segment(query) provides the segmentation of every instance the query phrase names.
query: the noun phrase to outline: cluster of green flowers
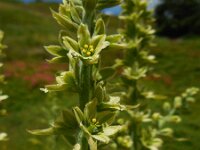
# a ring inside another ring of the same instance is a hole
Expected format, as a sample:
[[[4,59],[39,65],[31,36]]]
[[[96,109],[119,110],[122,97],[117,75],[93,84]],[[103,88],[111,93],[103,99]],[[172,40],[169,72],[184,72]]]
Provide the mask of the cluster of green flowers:
[[[3,36],[4,34],[1,30],[0,32],[0,57],[4,56],[3,55],[3,54],[2,50],[6,48],[6,46],[2,44]],[[1,88],[0,91],[0,103],[4,100],[8,98],[8,96],[7,95],[3,95],[3,92]],[[0,141],[8,139],[7,138],[7,134],[5,133],[0,133]],[[0,74],[0,85],[3,84],[4,80],[4,76]],[[1,109],[0,111],[0,115],[4,115],[6,112],[6,110],[5,109]],[[0,70],[1,68],[3,65],[4,64],[0,63]]]
[[[154,45],[153,41],[155,32],[152,27],[154,20],[152,16],[153,12],[147,9],[148,5],[147,0],[124,0],[124,3],[122,3],[123,12],[120,18],[125,24],[124,29],[119,30],[124,36],[125,42],[127,46],[124,52],[124,60],[117,60],[117,66],[121,67],[123,71],[122,74],[122,84],[125,88],[124,95],[122,92],[121,97],[123,104],[129,104],[133,105],[138,104],[141,106],[136,109],[132,110],[126,110],[127,113],[119,116],[119,120],[124,120],[123,127],[127,130],[121,130],[116,137],[116,142],[121,149],[144,150],[142,149],[156,150],[160,149],[164,141],[164,137],[168,137],[173,138],[173,130],[168,124],[174,123],[178,123],[181,121],[181,117],[176,113],[184,108],[188,107],[189,103],[194,101],[194,96],[200,90],[194,87],[187,89],[182,95],[174,98],[173,104],[170,104],[167,100],[163,105],[163,110],[153,110],[149,104],[149,99],[159,99],[166,100],[166,96],[158,95],[150,91],[144,90],[144,85],[141,85],[139,81],[143,79],[151,68],[149,64],[156,63],[155,56],[149,54],[149,48]]]
[[[60,62],[69,63],[69,70],[62,72],[56,78],[57,84],[53,85],[47,85],[44,90],[45,92],[60,91],[66,91],[69,93],[77,93],[79,96],[79,104],[71,109],[63,110],[62,114],[54,121],[50,128],[42,130],[35,130],[30,132],[37,135],[51,134],[64,136],[63,137],[68,140],[67,149],[84,150],[92,149],[90,150],[104,149],[111,140],[113,135],[117,133],[121,129],[121,125],[112,125],[113,122],[117,113],[127,108],[119,103],[120,98],[108,95],[106,89],[106,84],[104,81],[106,69],[100,67],[101,51],[116,48],[121,48],[122,46],[119,42],[121,38],[120,34],[112,35],[107,35],[105,25],[100,13],[102,9],[114,6],[119,4],[121,0],[63,0],[63,4],[60,4],[59,13],[52,10],[53,16],[56,20],[63,28],[60,33],[59,39],[60,41],[60,45],[46,46],[45,49],[55,57],[48,61],[51,63],[56,63]]]
[[[79,103],[71,109],[63,110],[61,114],[51,125],[48,129],[29,131],[37,135],[62,135],[67,141],[66,149],[81,150],[105,150],[110,149],[115,150],[141,150],[145,149],[154,150],[158,150],[162,145],[164,136],[172,137],[173,130],[168,127],[168,123],[179,123],[182,119],[175,113],[182,108],[187,106],[188,103],[194,100],[193,96],[198,92],[198,88],[190,88],[180,96],[176,97],[173,104],[167,102],[163,104],[163,114],[152,110],[148,106],[148,99],[165,99],[165,96],[157,95],[150,91],[145,91],[140,85],[138,81],[145,77],[150,68],[149,63],[156,63],[155,56],[151,55],[148,50],[153,44],[154,34],[151,24],[153,23],[152,12],[147,9],[147,0],[141,0],[63,0],[63,4],[60,4],[58,13],[52,10],[53,16],[56,20],[64,29],[60,31],[59,38],[60,45],[53,45],[45,47],[48,52],[55,57],[48,61],[51,63],[69,63],[69,70],[60,73],[56,78],[57,83],[53,85],[48,85],[43,89],[45,92],[62,91],[69,93],[77,93],[79,97]],[[124,24],[124,29],[119,30],[121,34],[107,35],[105,24],[100,13],[102,9],[122,4],[123,11],[120,17]],[[105,50],[121,50],[124,49],[124,59],[118,60],[112,67],[101,68],[101,52]],[[107,80],[114,76],[119,69],[122,70],[121,78],[121,82],[115,85],[122,85],[116,93],[107,93]]]

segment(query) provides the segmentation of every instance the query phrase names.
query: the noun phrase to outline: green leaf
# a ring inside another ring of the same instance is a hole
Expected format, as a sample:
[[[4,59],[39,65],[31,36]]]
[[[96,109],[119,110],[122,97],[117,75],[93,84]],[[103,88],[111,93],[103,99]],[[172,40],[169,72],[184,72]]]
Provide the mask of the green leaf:
[[[91,138],[93,137],[89,137],[88,142],[90,149],[91,150],[97,150],[97,142],[96,142]]]
[[[67,55],[67,51],[65,50],[60,46],[54,45],[50,45],[52,46],[45,46],[45,49],[51,54],[55,56],[66,56]]]
[[[99,104],[98,109],[103,111],[104,110],[118,111],[122,111],[127,109],[125,105],[122,105],[119,103],[120,99],[121,98],[117,97],[110,96],[110,100],[107,102],[101,102],[103,103]]]
[[[106,33],[105,29],[105,25],[103,20],[101,18],[97,20],[94,31],[94,35],[92,36],[104,34]]]
[[[76,128],[78,125],[74,114],[71,110],[67,109],[66,109],[62,111],[62,116],[64,123],[68,126],[72,128]]]
[[[83,113],[80,109],[79,107],[74,107],[73,110],[74,113],[77,121],[78,123],[79,124],[83,122],[85,122],[85,118]]]
[[[81,19],[76,9],[75,10],[75,6],[73,2],[72,1],[68,2],[70,3],[70,8],[71,16],[74,21],[79,24],[81,23]]]
[[[84,109],[84,114],[87,120],[93,120],[91,119],[96,118],[97,101],[98,100],[94,99],[93,100],[87,103]]]
[[[110,138],[102,133],[97,135],[92,135],[92,137],[98,141],[102,142],[107,144],[108,142],[109,144]]]
[[[93,45],[95,50],[95,54],[93,55],[98,55],[102,50],[103,49],[107,47],[107,45],[108,47],[110,43],[106,42],[105,43],[106,35],[97,35],[99,36],[95,36],[92,38],[91,45]]]
[[[80,122],[80,127],[85,134],[87,138],[91,137],[91,134],[87,128],[81,123]]]
[[[28,132],[34,135],[53,135],[54,134],[54,130],[51,126],[51,128],[44,129],[32,130],[28,130]]]
[[[84,18],[83,17],[85,13],[85,11],[83,7],[81,6],[77,6],[76,4],[75,8],[80,18]]]
[[[68,61],[68,57],[58,56],[60,57],[55,57],[50,60],[47,60],[47,62],[52,63],[67,63]]]
[[[120,44],[112,43],[107,47],[106,46],[105,51],[122,51],[126,49],[127,47],[127,45],[125,44]]]
[[[83,24],[82,23],[79,27],[78,32],[78,38],[79,44],[81,48],[84,47],[85,44],[89,45],[90,43],[90,33],[88,29],[88,26]]]
[[[67,18],[71,18],[70,8],[69,4],[64,4],[66,5],[60,4],[59,9],[59,14],[60,14],[67,17]]]
[[[77,144],[74,145],[73,150],[81,150],[81,145],[77,143]]]
[[[96,99],[97,97],[98,102],[101,103],[104,99],[105,98],[104,95],[105,91],[102,86],[102,85],[99,84],[99,86],[98,84],[95,90],[95,91],[94,95]]]
[[[8,138],[7,133],[0,133],[0,141],[4,141],[8,140]]]
[[[49,91],[62,91],[66,89],[67,88],[67,84],[57,84],[53,85],[48,85],[44,87]]]
[[[110,35],[106,37],[106,41],[110,42],[111,43],[115,43],[119,42],[122,38],[122,35],[120,34],[116,34],[114,35]]]
[[[53,16],[61,26],[62,26],[71,32],[77,31],[78,27],[78,25],[76,24],[66,16],[60,14],[51,9],[51,13],[52,11]]]
[[[65,36],[64,38],[63,36],[63,41],[64,45],[68,50],[72,50],[78,52],[79,50],[79,46],[77,42],[71,38],[67,36]]]
[[[111,136],[115,134],[121,130],[123,128],[120,126],[109,126],[104,128],[103,129],[103,133],[107,136]]]
[[[108,111],[101,111],[103,112],[98,112],[97,115],[97,120],[98,120],[100,124],[106,123],[110,125],[111,124],[113,123],[117,114],[116,112]]]

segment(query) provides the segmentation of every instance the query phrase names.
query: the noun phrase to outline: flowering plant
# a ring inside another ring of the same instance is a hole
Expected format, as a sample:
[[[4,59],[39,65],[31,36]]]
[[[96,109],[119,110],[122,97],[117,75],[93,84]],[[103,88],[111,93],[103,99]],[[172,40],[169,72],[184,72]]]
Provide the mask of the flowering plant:
[[[158,111],[151,108],[149,104],[149,99],[159,99],[166,100],[165,96],[154,94],[153,92],[144,90],[139,81],[145,77],[147,73],[151,68],[149,63],[156,63],[155,56],[151,55],[147,49],[153,45],[154,33],[151,24],[153,23],[152,12],[147,9],[147,2],[144,0],[123,0],[123,4],[121,0],[63,0],[63,4],[60,4],[58,13],[52,10],[53,16],[56,20],[64,29],[60,31],[59,38],[60,45],[53,45],[45,47],[48,52],[55,57],[48,61],[51,63],[69,63],[69,69],[60,73],[56,78],[56,84],[46,86],[43,91],[48,92],[63,91],[67,93],[77,93],[79,103],[73,108],[63,110],[60,116],[46,129],[28,131],[36,135],[61,135],[67,140],[66,148],[76,150],[118,149],[123,150],[129,149],[134,150],[142,150],[146,149],[153,150],[157,150],[161,147],[165,137],[173,137],[173,130],[169,127],[169,123],[179,123],[181,119],[177,112],[194,100],[193,96],[199,91],[198,88],[188,88],[182,95],[174,98],[173,105],[166,101],[163,105],[163,109]],[[123,11],[120,17],[124,24],[124,28],[120,30],[120,34],[107,35],[105,25],[100,13],[102,9],[122,4]],[[124,50],[124,58],[121,60],[118,59],[114,65],[106,68],[101,68],[101,52],[107,50]],[[108,92],[107,87],[107,82],[119,69],[122,70],[121,79],[116,85],[120,85],[120,90],[115,93]]]
[[[0,31],[0,57],[4,56],[3,55],[3,51],[2,50],[6,48],[6,46],[2,44],[3,36],[4,35],[2,31]],[[0,89],[0,103],[4,100],[8,98],[8,96],[7,95],[3,95],[2,89]],[[8,139],[7,138],[7,134],[5,133],[0,133],[0,141]],[[4,80],[4,76],[0,74],[0,84],[3,84]],[[6,114],[5,113],[5,109],[1,109],[3,110],[0,110],[0,115]],[[3,65],[4,64],[0,63],[0,70],[1,68]]]
[[[121,125],[112,125],[113,122],[118,112],[127,109],[134,109],[134,107],[127,107],[119,103],[119,97],[107,95],[105,79],[108,68],[101,68],[101,51],[106,50],[120,48],[124,46],[119,43],[121,36],[119,35],[107,35],[104,22],[101,16],[100,11],[101,9],[117,5],[121,2],[117,0],[63,0],[63,4],[60,5],[58,13],[52,10],[53,16],[60,25],[64,28],[60,33],[59,37],[60,45],[45,46],[46,50],[55,57],[48,61],[51,63],[56,63],[60,62],[69,63],[69,70],[60,73],[56,78],[57,84],[53,85],[47,85],[44,90],[45,92],[60,91],[65,91],[79,94],[79,104],[71,109],[64,110],[58,118],[53,123],[50,128],[39,130],[29,131],[32,133],[38,135],[47,135],[51,134],[58,135],[62,135],[67,141],[67,149],[84,150],[89,149],[93,150],[102,148],[111,141],[111,137],[121,129]],[[109,69],[114,73],[114,69],[110,68]]]

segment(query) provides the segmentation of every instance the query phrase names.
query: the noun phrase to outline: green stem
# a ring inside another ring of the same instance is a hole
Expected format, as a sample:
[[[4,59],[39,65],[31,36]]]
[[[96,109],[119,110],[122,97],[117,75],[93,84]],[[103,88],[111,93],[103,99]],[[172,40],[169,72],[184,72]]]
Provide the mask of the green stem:
[[[131,136],[133,141],[132,150],[139,150],[139,146],[140,140],[138,130],[139,126],[137,122],[138,121],[134,121],[131,127]],[[133,88],[134,88],[131,94],[131,98],[130,100],[133,105],[137,104],[138,102],[138,91],[137,86],[137,82],[136,80],[133,84]]]
[[[79,82],[80,82],[79,87],[80,87],[79,100],[81,110],[84,110],[85,106],[88,102],[90,100],[90,96],[91,82],[91,67],[90,65],[86,65],[81,62],[79,63],[81,63],[80,67]]]
[[[77,143],[79,143],[81,147],[81,150],[89,150],[89,146],[87,140],[84,136],[83,130],[82,132],[81,130],[78,136],[78,140]]]
[[[138,126],[136,122],[135,121],[131,128],[131,135],[133,142],[133,144],[131,150],[139,150],[139,146],[140,140],[138,134]]]

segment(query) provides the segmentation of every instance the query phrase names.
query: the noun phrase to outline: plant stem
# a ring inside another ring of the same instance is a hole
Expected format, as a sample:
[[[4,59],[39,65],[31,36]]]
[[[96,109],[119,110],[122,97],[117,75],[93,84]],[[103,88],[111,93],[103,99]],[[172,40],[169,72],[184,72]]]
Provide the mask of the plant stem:
[[[139,150],[139,146],[140,140],[139,142],[140,138],[139,140],[138,129],[139,125],[138,125],[137,121],[134,121],[131,127],[131,136],[133,141],[132,150]],[[133,104],[133,105],[138,103],[138,91],[137,86],[137,82],[136,80],[133,84],[133,88],[134,88],[131,94],[131,98],[130,100]]]
[[[84,108],[87,103],[90,99],[90,95],[91,81],[91,67],[90,65],[86,65],[81,62],[79,63],[81,63],[80,68],[80,76],[79,74],[80,80],[79,80],[80,82],[79,87],[80,85],[79,101],[81,110],[84,110]]]
[[[81,150],[89,150],[89,146],[87,141],[85,137],[84,136],[83,130],[82,132],[81,130],[78,136],[78,140],[77,143],[79,143],[81,147]]]
[[[138,134],[138,126],[136,122],[133,123],[131,129],[132,127],[131,132],[131,136],[133,140],[133,144],[131,150],[139,150],[139,139],[140,141]]]

